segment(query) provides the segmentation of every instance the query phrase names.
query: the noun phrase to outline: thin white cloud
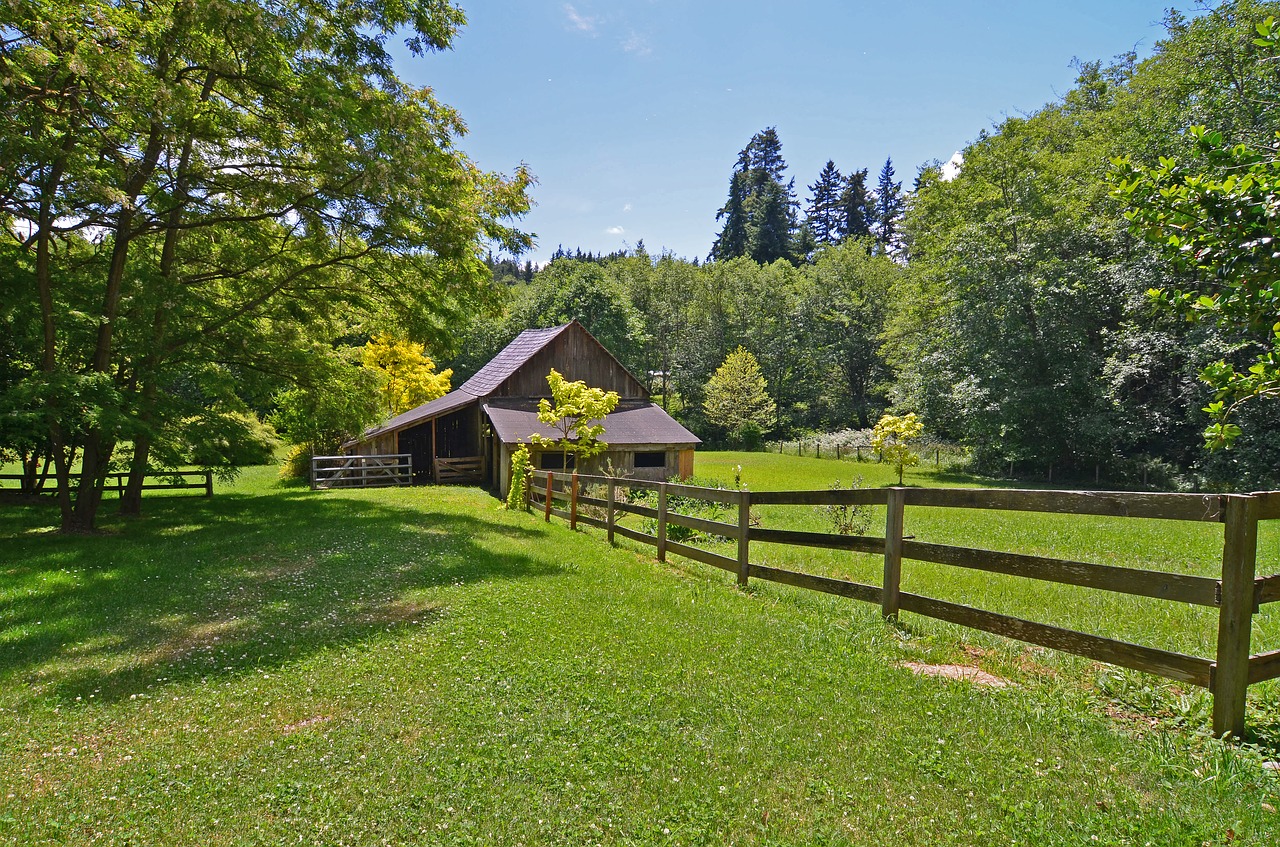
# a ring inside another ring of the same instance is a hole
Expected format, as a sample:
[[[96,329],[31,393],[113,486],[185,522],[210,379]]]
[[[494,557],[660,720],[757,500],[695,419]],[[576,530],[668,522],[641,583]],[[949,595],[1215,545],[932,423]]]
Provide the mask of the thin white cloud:
[[[631,203],[626,203],[623,207],[622,212],[631,212],[633,207]]]
[[[940,176],[943,181],[949,181],[954,179],[960,172],[963,162],[963,155],[957,150],[950,159],[942,165]]]
[[[605,231],[606,234],[617,236],[623,235],[625,231],[623,227],[619,226],[610,226]]]
[[[597,27],[597,20],[594,16],[585,15],[577,11],[572,4],[565,3],[563,8],[571,28],[580,32],[595,35]]]
[[[648,40],[641,34],[632,31],[628,35],[621,43],[623,50],[628,53],[639,56],[649,56],[652,52],[652,48]]]

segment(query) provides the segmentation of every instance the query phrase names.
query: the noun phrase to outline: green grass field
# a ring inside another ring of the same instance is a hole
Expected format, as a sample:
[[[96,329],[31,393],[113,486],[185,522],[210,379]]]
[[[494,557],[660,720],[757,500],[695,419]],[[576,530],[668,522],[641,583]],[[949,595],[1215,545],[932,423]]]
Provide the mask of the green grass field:
[[[95,539],[57,536],[55,514],[45,507],[0,505],[0,843],[13,844],[919,844],[1272,844],[1280,835],[1280,775],[1263,765],[1275,755],[1267,722],[1278,710],[1274,688],[1257,688],[1253,712],[1260,745],[1227,746],[1205,737],[1202,697],[1147,678],[925,622],[885,625],[872,606],[765,584],[740,593],[724,573],[678,560],[659,566],[644,547],[610,549],[602,535],[510,512],[474,488],[426,488],[316,493],[282,484],[264,467],[208,499],[176,496],[148,498],[140,521],[107,522]],[[1211,568],[1218,543],[1167,523],[1139,537],[1106,542],[1109,527],[983,525],[992,515],[918,517],[909,508],[907,530],[927,539],[969,539],[1003,549],[1094,552],[1087,558]],[[851,467],[826,460],[709,453],[699,457],[698,474],[728,476],[740,461],[753,489],[813,487]],[[997,672],[1013,683],[997,689],[914,676],[903,662],[958,660]],[[910,565],[907,585],[981,592]],[[1149,625],[1152,635],[1181,644],[1180,620],[1174,614]],[[762,520],[822,523],[812,510],[782,507]],[[860,572],[872,562],[804,561],[805,567]],[[855,467],[872,486],[888,482],[882,466]],[[1081,613],[1098,630],[1113,625],[1085,610],[1053,607],[1054,615]],[[1058,604],[1053,594],[1029,601],[1010,587],[1008,603]],[[765,562],[782,561],[795,552],[760,547]],[[1270,529],[1263,545],[1274,562],[1276,536]],[[907,483],[941,483],[922,471]]]

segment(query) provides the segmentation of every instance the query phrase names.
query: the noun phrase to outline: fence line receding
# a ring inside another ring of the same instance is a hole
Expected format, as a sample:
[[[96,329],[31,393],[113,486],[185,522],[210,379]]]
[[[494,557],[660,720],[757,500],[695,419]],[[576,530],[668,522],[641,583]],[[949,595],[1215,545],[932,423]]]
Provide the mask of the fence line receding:
[[[1213,697],[1213,729],[1216,734],[1243,734],[1247,686],[1280,677],[1280,650],[1250,655],[1251,618],[1265,603],[1280,602],[1280,574],[1260,577],[1256,575],[1258,523],[1280,518],[1280,492],[1201,495],[1197,494],[989,489],[919,489],[898,487],[873,489],[757,492],[703,488],[670,483],[537,471],[528,496],[549,521],[552,515],[605,530],[611,543],[618,536],[653,546],[661,562],[671,553],[729,571],[745,586],[751,577],[877,604],[890,620],[904,611],[1208,688]],[[1224,528],[1220,579],[916,541],[904,535],[904,509],[908,506],[1054,513],[1221,523]],[[1218,609],[1216,653],[1211,659],[1126,642],[901,591],[903,560],[927,562]],[[875,505],[887,510],[884,537],[852,536],[751,526],[752,505]],[[881,554],[884,561],[882,584],[877,586],[750,563],[751,541]],[[668,527],[675,524],[736,544],[733,557],[668,539]],[[686,498],[728,506],[733,522],[709,520],[670,511],[668,497]],[[657,491],[657,507],[629,502],[617,496],[620,488]],[[655,535],[618,524],[620,513],[655,520]],[[583,505],[604,511],[604,518],[581,511]],[[604,492],[605,497],[589,496],[583,491]]]

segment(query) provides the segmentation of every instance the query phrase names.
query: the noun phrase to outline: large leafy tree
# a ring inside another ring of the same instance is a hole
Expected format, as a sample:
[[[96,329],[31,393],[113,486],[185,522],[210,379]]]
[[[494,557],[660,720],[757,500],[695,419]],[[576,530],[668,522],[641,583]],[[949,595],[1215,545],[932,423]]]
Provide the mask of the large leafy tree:
[[[1241,366],[1222,358],[1206,366],[1200,376],[1216,393],[1206,410],[1212,419],[1204,434],[1209,448],[1230,447],[1242,431],[1233,418],[1243,402],[1280,395],[1280,164],[1269,151],[1261,154],[1244,144],[1228,144],[1219,132],[1193,126],[1197,157],[1185,166],[1164,157],[1156,168],[1140,168],[1125,160],[1118,161],[1119,184],[1116,192],[1132,206],[1126,214],[1136,231],[1157,245],[1176,266],[1195,274],[1185,286],[1153,288],[1148,292],[1154,300],[1194,321],[1207,321],[1242,337],[1253,358]],[[1278,33],[1274,19],[1262,26],[1267,42],[1274,44]]]
[[[363,365],[378,375],[380,397],[387,416],[397,415],[442,396],[449,392],[452,369],[446,369],[437,373],[434,362],[427,354],[422,344],[386,335],[379,335],[368,341],[363,350]]]
[[[443,0],[202,4],[20,2],[0,8],[0,139],[0,217],[22,247],[18,263],[30,269],[33,284],[22,293],[38,316],[41,335],[30,376],[57,469],[65,531],[92,529],[106,472],[121,440],[134,444],[129,505],[150,462],[150,448],[183,412],[164,395],[189,372],[290,371],[324,334],[340,332],[335,315],[359,314],[369,321],[393,323],[424,340],[440,342],[451,315],[481,296],[488,278],[479,244],[488,238],[518,250],[524,239],[502,220],[526,207],[524,173],[508,179],[480,171],[454,146],[464,127],[454,111],[396,78],[384,39],[403,30],[415,54],[447,47],[464,19],[460,10]],[[71,483],[74,456],[81,460],[74,496]]]

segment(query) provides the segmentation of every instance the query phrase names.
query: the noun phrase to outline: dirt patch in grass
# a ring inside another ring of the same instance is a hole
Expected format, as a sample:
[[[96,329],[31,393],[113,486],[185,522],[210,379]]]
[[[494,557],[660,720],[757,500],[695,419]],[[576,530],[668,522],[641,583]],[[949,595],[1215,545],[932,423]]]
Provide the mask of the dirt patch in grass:
[[[979,685],[1001,688],[1012,684],[1006,680],[974,667],[953,664],[935,665],[913,662],[908,662],[903,665],[917,675],[937,677],[967,681]]]

